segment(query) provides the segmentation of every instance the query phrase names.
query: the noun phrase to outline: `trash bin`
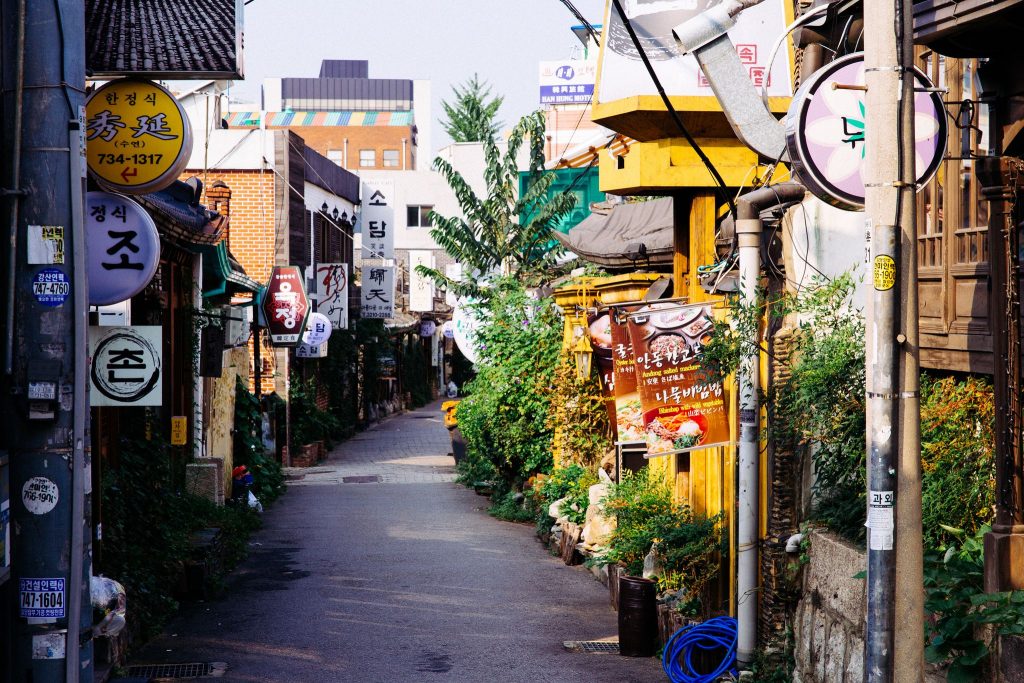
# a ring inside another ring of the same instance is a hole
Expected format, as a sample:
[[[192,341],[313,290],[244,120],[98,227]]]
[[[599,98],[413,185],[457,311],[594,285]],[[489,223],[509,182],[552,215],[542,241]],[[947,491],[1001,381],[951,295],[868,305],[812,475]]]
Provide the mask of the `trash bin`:
[[[657,591],[657,583],[653,580],[631,576],[619,576],[619,607],[618,611],[619,647],[621,656],[638,657],[649,657],[654,655],[658,648]]]
[[[465,458],[466,452],[466,445],[462,434],[457,425],[457,419],[456,412],[459,401],[455,400],[443,402],[442,409],[445,414],[444,420],[450,436],[452,447],[452,454],[457,465]]]

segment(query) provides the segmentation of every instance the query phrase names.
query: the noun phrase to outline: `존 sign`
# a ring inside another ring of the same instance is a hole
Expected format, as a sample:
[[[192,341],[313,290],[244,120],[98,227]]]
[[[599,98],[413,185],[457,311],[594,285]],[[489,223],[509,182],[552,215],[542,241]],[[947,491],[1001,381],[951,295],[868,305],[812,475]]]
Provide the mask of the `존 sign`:
[[[394,259],[394,182],[390,180],[364,181],[362,188],[362,210],[360,219],[362,224],[362,243],[363,257],[369,259]]]
[[[151,281],[159,265],[160,251],[160,240],[156,225],[149,213],[133,200],[107,192],[91,191],[86,194],[86,239],[89,246],[87,267],[90,305],[99,306],[122,302],[141,292]]]
[[[348,329],[348,263],[322,263],[317,265],[316,272],[317,307],[319,312],[324,314],[331,322],[334,327],[340,329]]]
[[[93,177],[115,190],[131,194],[143,194],[158,191],[172,184],[184,171],[192,151],[192,133],[187,115],[175,97],[163,87],[151,82],[127,79],[111,81],[93,92],[87,100],[86,147],[88,168]]]
[[[796,92],[786,118],[787,143],[795,175],[818,198],[841,209],[860,210],[864,208],[865,130],[865,90],[837,86],[864,86],[864,53],[855,53],[836,59],[814,73]],[[915,69],[916,87],[914,106],[915,165],[918,189],[927,183],[937,171],[945,150],[947,130],[945,108],[939,93],[930,91],[931,84],[924,74]]]
[[[91,382],[90,403],[96,407],[119,406],[160,406],[162,402],[162,326],[110,327],[90,327]]]
[[[395,313],[394,301],[395,295],[395,266],[363,266],[363,280],[361,290],[361,318],[387,319],[393,318]]]
[[[304,287],[304,280],[299,268],[294,266],[280,266],[273,269],[262,303],[262,309],[265,315],[272,345],[279,346],[294,346],[299,343],[309,310],[309,304]]]

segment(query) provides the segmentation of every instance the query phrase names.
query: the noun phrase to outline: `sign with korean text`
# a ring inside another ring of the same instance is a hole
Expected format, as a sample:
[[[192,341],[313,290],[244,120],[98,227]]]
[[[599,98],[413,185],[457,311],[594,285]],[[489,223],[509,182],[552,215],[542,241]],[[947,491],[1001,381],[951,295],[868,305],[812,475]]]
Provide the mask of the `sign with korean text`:
[[[617,444],[623,445],[642,444],[646,442],[640,394],[638,390],[633,345],[630,339],[628,325],[628,315],[640,308],[639,304],[612,307],[610,321],[613,364],[614,390],[616,412],[615,419]]]
[[[19,613],[22,618],[43,619],[64,619],[66,612],[65,578],[20,578],[19,583]]]
[[[100,306],[122,302],[141,292],[151,281],[159,265],[160,251],[160,240],[156,225],[149,213],[133,200],[112,193],[93,191],[86,194],[86,238],[88,246],[88,265],[89,305]]]
[[[309,305],[304,286],[304,279],[299,268],[294,266],[279,266],[273,268],[262,302],[262,309],[264,313],[272,345],[277,346],[295,346],[299,343],[309,311]]]
[[[187,115],[175,97],[163,87],[147,81],[131,80],[115,80],[94,91],[87,100],[86,147],[88,168],[93,177],[116,191],[132,194],[143,194],[158,191],[172,184],[184,171],[192,151],[192,133]]]
[[[394,235],[395,231],[394,220],[394,182],[390,180],[363,181],[362,190],[362,209],[360,217],[362,228],[362,254],[365,259],[394,259]]]
[[[123,406],[160,406],[162,402],[162,355],[163,335],[161,326],[109,327],[89,327],[91,367],[90,404],[96,407]]]
[[[628,326],[635,357],[635,371],[640,397],[648,457],[660,456],[729,443],[729,434],[724,391],[720,378],[711,376],[703,370],[699,361],[699,351],[710,339],[713,323],[711,305],[652,304],[641,308],[629,316]]]
[[[589,315],[587,320],[588,326],[587,330],[581,332],[588,334],[593,352],[594,363],[599,377],[606,408],[610,419],[614,425],[615,413],[614,394],[615,388],[613,370],[613,362],[611,332],[611,311],[607,308],[601,308]],[[578,340],[573,339],[573,345]]]
[[[417,272],[417,266],[423,266],[427,268],[434,268],[433,253],[428,250],[415,250],[410,252],[409,266],[410,288],[409,310],[415,312],[429,312],[433,310],[434,287],[431,279]]]
[[[683,54],[671,32],[675,27],[699,15],[708,7],[708,3],[695,0],[672,2],[665,0],[624,0],[621,4],[665,89],[669,96],[708,97],[714,110],[720,110],[709,82],[705,78],[693,54]],[[744,10],[728,33],[748,78],[758,89],[766,85],[768,96],[789,97],[793,94],[789,50],[780,50],[769,71],[768,58],[775,39],[785,31],[786,12],[783,0],[767,0]],[[638,54],[623,20],[610,0],[607,5],[601,53],[600,79],[597,89],[597,102],[605,103],[632,97],[657,94],[654,84]]]
[[[395,266],[364,266],[361,293],[361,317],[366,318],[386,319],[393,318],[395,313],[394,301],[395,297]]]
[[[309,359],[326,358],[328,354],[328,344],[325,342],[319,345],[312,345],[304,343],[300,343],[295,349],[295,354],[297,358],[305,358]]]
[[[328,318],[336,329],[348,329],[349,310],[348,287],[349,274],[348,263],[321,263],[316,266],[317,310]]]
[[[546,61],[539,64],[540,104],[588,104],[593,96],[596,79],[597,61],[568,60],[566,61]]]
[[[186,416],[173,416],[171,419],[171,446],[183,446],[187,444],[188,436],[188,420]]]
[[[333,326],[329,319],[321,313],[317,312],[309,313],[305,331],[302,336],[302,345],[319,346],[326,344],[330,337],[333,331]]]

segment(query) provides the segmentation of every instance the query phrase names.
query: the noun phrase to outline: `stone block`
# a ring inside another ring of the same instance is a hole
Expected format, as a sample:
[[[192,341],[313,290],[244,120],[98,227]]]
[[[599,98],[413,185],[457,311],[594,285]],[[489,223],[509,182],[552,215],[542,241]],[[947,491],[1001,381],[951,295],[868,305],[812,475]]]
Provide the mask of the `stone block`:
[[[863,636],[866,581],[852,577],[866,568],[866,555],[851,544],[831,534],[815,530],[811,538],[810,561],[805,592],[817,591],[823,607],[833,615],[846,621],[856,634]]]
[[[221,471],[222,466],[212,462],[194,462],[186,465],[186,490],[191,494],[211,501],[219,505],[224,505],[224,492]]]
[[[813,674],[813,680],[824,683],[825,663],[827,658],[828,634],[830,624],[826,612],[820,609],[815,609],[813,616],[813,632],[811,650],[811,670]]]
[[[863,683],[864,679],[864,641],[859,635],[852,635],[847,642],[847,651],[848,655],[844,683]]]
[[[832,623],[825,652],[824,671],[824,677],[821,681],[834,681],[838,683],[844,680],[844,673],[846,669],[846,654],[847,646],[846,635],[842,627],[837,623]]]

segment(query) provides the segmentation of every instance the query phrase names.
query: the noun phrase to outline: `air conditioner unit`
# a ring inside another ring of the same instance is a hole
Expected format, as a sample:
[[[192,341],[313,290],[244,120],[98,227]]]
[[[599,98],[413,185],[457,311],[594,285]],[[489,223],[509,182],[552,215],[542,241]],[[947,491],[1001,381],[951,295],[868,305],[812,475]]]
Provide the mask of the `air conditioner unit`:
[[[252,317],[252,307],[247,307],[230,306],[225,308],[225,312],[227,317],[226,323],[225,346],[232,348],[245,345],[247,344],[251,335]]]

